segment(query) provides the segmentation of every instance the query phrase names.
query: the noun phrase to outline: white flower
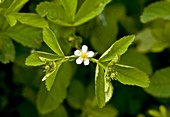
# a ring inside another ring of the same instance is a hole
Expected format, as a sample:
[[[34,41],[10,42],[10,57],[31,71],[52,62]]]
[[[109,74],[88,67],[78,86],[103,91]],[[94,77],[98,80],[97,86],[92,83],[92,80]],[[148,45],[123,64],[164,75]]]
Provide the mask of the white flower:
[[[79,64],[81,64],[84,60],[84,65],[87,66],[85,65],[89,65],[90,62],[89,59],[90,58],[94,56],[94,52],[92,51],[88,51],[88,47],[85,45],[83,45],[81,50],[76,50],[74,53],[74,55],[79,56],[76,60],[76,63]]]

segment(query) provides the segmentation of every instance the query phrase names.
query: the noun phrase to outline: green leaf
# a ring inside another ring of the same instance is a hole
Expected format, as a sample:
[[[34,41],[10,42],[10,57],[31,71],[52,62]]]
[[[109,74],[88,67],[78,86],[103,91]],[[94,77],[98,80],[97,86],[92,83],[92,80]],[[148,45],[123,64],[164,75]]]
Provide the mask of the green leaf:
[[[88,116],[99,117],[117,117],[118,113],[118,111],[113,107],[109,105],[107,106],[103,107],[105,108],[99,109],[91,109],[91,110],[88,114],[90,115]]]
[[[64,54],[60,47],[60,46],[57,39],[55,35],[52,31],[51,29],[47,28],[43,28],[43,39],[44,41],[49,47],[50,48],[57,54],[60,56],[64,56]]]
[[[169,37],[169,33],[168,32],[170,28],[170,24],[168,23],[156,21],[154,26],[155,27],[151,29],[149,28],[145,29],[138,33],[136,37],[136,41],[138,42],[137,49],[141,52],[160,52],[164,50],[164,49],[169,47],[170,46],[169,41],[170,43],[169,39],[170,41]],[[165,30],[162,30],[163,29]]]
[[[6,19],[5,17],[1,17],[0,15],[0,29],[1,33],[0,36],[3,35],[4,31],[9,28],[9,24]]]
[[[48,113],[53,111],[59,107],[59,106],[63,101],[66,97],[67,93],[67,89],[70,83],[70,81],[74,73],[74,66],[69,63],[66,63],[62,64],[55,79],[52,87],[51,88],[50,92],[46,90],[46,88],[44,84],[42,86],[38,94],[37,103],[37,105],[39,112],[43,114]]]
[[[139,86],[144,88],[148,87],[150,82],[148,76],[144,72],[139,70],[139,69],[129,66],[122,65],[118,64],[116,64],[115,69],[116,72],[117,70],[116,79],[121,83],[127,85],[134,85]]]
[[[161,105],[159,106],[159,110],[151,109],[148,110],[149,115],[153,116],[154,117],[168,117],[167,112],[167,108],[166,110],[165,106]]]
[[[54,70],[46,74],[43,78],[44,79],[46,79],[45,82],[46,87],[48,91],[50,91],[54,83],[54,81],[56,77],[58,71],[61,65],[61,63],[53,63],[56,65],[51,67],[54,67]]]
[[[115,15],[114,12],[109,12],[115,9],[113,6],[111,7],[106,7],[104,11],[96,18],[95,27],[92,25],[90,25],[94,27],[93,28],[88,30],[91,32],[92,29],[93,31],[94,32],[90,35],[92,35],[90,40],[95,50],[97,50],[98,53],[101,54],[115,41],[118,31],[117,20],[113,15]],[[102,47],[101,45],[102,42]]]
[[[62,58],[56,54],[53,54],[45,52],[40,51],[36,51],[38,55],[41,60],[45,60],[52,61],[61,60]]]
[[[84,23],[90,20],[98,15],[103,11],[105,7],[111,0],[92,0],[94,1],[90,0],[85,0],[84,2],[78,11],[76,15],[74,26],[76,26]]]
[[[15,16],[13,15],[6,15],[6,18],[11,27],[15,25],[16,25],[17,21]]]
[[[41,44],[42,40],[40,36],[41,32],[41,30],[39,29],[28,26],[21,24],[17,23],[19,24],[17,24],[14,26],[5,30],[5,33],[14,40],[19,43],[23,45],[23,46],[27,46],[33,48],[38,48]]]
[[[64,106],[62,105],[61,104],[58,108],[51,112],[47,114],[40,116],[43,117],[68,117],[67,111],[66,110]]]
[[[152,74],[152,68],[151,63],[147,56],[144,54],[140,53],[134,49],[129,49],[126,53],[122,55],[119,63],[122,64],[135,67],[141,70],[150,75]]]
[[[159,111],[155,110],[150,110],[152,109],[148,110],[149,115],[153,116],[154,117],[162,117]]]
[[[111,60],[117,55],[121,56],[121,55],[125,53],[130,45],[134,40],[135,36],[133,35],[129,35],[131,36],[126,36],[117,41],[113,44],[111,46],[108,50],[105,51],[99,59],[100,62],[106,62]]]
[[[65,13],[65,11],[61,5],[53,2],[43,2],[38,5],[37,6],[36,10],[38,14],[42,17],[46,17],[45,16],[51,21],[59,25],[66,26],[72,26],[72,22],[70,17],[68,15],[66,11]]]
[[[108,102],[111,98],[113,94],[114,87],[112,85],[111,80],[105,80],[105,102]],[[106,86],[107,86],[107,87],[106,88]]]
[[[17,20],[23,24],[25,24],[39,28],[49,27],[48,26],[48,22],[43,18],[36,14],[32,13],[16,13],[15,16]]]
[[[0,7],[4,10],[2,10],[4,14],[4,12],[8,7],[9,9],[9,7],[12,3],[14,0],[1,0]]]
[[[14,0],[7,10],[6,9],[6,14],[10,14],[14,12],[16,12],[22,8],[24,4],[25,4],[30,0]]]
[[[101,13],[106,5],[107,4],[112,0],[97,0],[93,1],[89,0],[84,1],[84,2],[80,8],[77,13],[76,12],[77,6],[77,0],[75,0],[71,2],[68,0],[62,0],[60,1],[56,1],[56,3],[52,2],[43,2],[38,5],[36,10],[40,16],[45,17],[45,16],[51,21],[59,25],[66,26],[77,26],[82,24],[90,20]],[[76,13],[76,15],[74,14]]]
[[[76,11],[77,7],[78,0],[70,0],[72,1],[68,0],[60,0],[64,8],[65,12],[69,14],[70,16],[71,21],[74,21]]]
[[[136,35],[136,41],[138,42],[137,45],[137,50],[141,52],[146,52],[151,51],[153,44],[156,40],[153,34],[152,33],[151,29],[147,28],[143,30]]]
[[[144,11],[142,15],[141,16],[141,22],[146,23],[153,20],[160,18],[164,19],[165,20],[170,20],[170,11],[169,13],[170,9],[170,2],[160,1],[162,2],[157,2],[153,3],[144,9]]]
[[[46,61],[54,61],[63,59],[59,56],[58,55],[45,52],[40,51],[36,51],[32,53],[26,58],[26,63],[25,61],[26,65],[31,66],[39,66],[45,64]]]
[[[71,107],[75,108],[76,109],[81,109],[84,105],[85,98],[87,95],[88,94],[84,92],[86,91],[84,84],[83,86],[83,82],[82,84],[81,82],[77,80],[73,80],[71,83],[71,84],[68,91],[67,101]]]
[[[38,53],[36,51],[32,53],[26,58],[25,64],[28,66],[38,66],[42,65],[46,63],[45,61],[40,60]]]
[[[0,40],[0,61],[5,64],[10,62],[10,61],[14,62],[15,56],[15,50],[14,46],[12,42],[9,38],[5,37],[1,37]]]
[[[105,106],[105,86],[104,82],[105,84],[104,79],[104,69],[102,68],[97,64],[95,74],[95,93],[97,101],[98,106],[101,108],[104,106]]]
[[[167,98],[170,97],[170,93],[169,88],[170,90],[170,84],[169,86],[170,82],[170,78],[169,80],[170,74],[169,75],[170,71],[170,67],[166,67],[168,68],[164,68],[160,70],[156,71],[156,72],[153,76],[152,78],[151,76],[151,82],[149,87],[145,89],[146,92],[154,96],[159,97]]]

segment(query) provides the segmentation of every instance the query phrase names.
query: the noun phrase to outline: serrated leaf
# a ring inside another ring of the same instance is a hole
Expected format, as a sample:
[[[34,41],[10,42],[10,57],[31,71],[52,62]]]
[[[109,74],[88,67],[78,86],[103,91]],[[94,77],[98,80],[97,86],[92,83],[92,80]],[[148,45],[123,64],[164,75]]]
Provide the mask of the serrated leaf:
[[[50,92],[46,90],[46,88],[44,84],[42,86],[38,94],[37,102],[37,106],[40,113],[44,114],[54,111],[63,101],[66,97],[67,93],[67,89],[70,83],[70,81],[74,73],[74,69],[73,65],[72,65],[69,63],[65,63],[63,64],[62,64],[55,79],[52,87],[50,91]]]
[[[43,28],[43,39],[44,41],[49,47],[50,48],[58,55],[60,56],[64,56],[64,54],[60,47],[60,46],[57,39],[55,35],[52,31],[51,29],[47,28]]]
[[[161,2],[157,2],[153,3],[144,9],[144,11],[142,15],[141,16],[141,22],[146,23],[153,20],[160,18],[161,18],[165,20],[170,20],[170,11],[169,13],[170,9],[170,2],[162,1]]]
[[[15,16],[17,20],[23,24],[25,24],[39,28],[49,27],[48,26],[48,22],[43,18],[36,14],[32,13],[16,13]]]
[[[84,2],[78,11],[76,15],[74,26],[76,26],[84,23],[90,20],[101,13],[106,5],[112,0],[93,0],[93,1],[91,0],[88,0],[84,1]]]
[[[37,52],[34,52],[30,54],[26,59],[25,64],[28,66],[39,66],[45,64],[45,61],[41,61]]]
[[[36,28],[32,27],[17,23],[16,25],[12,27],[7,29],[6,31],[5,29],[5,33],[14,40],[19,43],[23,45],[23,46],[27,46],[33,48],[38,48],[41,44],[42,40],[40,36],[41,32],[41,30]]]
[[[26,58],[26,63],[25,61],[26,65],[31,66],[39,66],[45,64],[45,61],[54,61],[63,59],[59,56],[58,55],[45,52],[40,51],[36,51],[32,53]]]
[[[112,44],[110,48],[103,53],[99,59],[100,62],[104,62],[112,60],[116,55],[119,55],[120,56],[125,53],[130,45],[134,40],[135,36],[133,35],[129,35],[131,36],[126,36],[117,41],[113,44]]]
[[[121,83],[127,85],[134,85],[139,86],[144,88],[148,87],[150,82],[148,76],[142,71],[141,71],[138,69],[134,67],[128,66],[117,64],[116,63],[115,70],[116,72],[117,70],[116,79]]]
[[[170,93],[169,88],[170,90],[170,84],[169,86],[170,82],[170,73],[169,75],[170,71],[170,67],[166,67],[168,68],[164,68],[160,70],[156,71],[156,72],[153,76],[152,78],[151,76],[151,83],[149,87],[145,89],[146,92],[152,95],[157,97],[161,97],[165,98],[170,97]]]
[[[77,7],[78,0],[70,0],[72,1],[68,0],[60,0],[64,8],[65,12],[69,14],[70,16],[71,21],[74,21],[76,11]]]
[[[42,17],[46,17],[45,16],[51,21],[59,25],[66,26],[72,26],[71,22],[72,24],[72,22],[70,18],[61,5],[53,2],[43,2],[38,5],[37,6],[36,10],[38,14]]]
[[[28,2],[30,0],[14,0],[7,10],[6,9],[6,14],[10,14],[14,12],[16,12],[22,8],[24,4]]]
[[[102,68],[97,64],[95,74],[95,94],[97,101],[98,106],[101,108],[104,106],[105,106],[105,91],[104,93],[105,89],[105,85],[104,82],[105,84],[104,79],[104,69]]]
[[[10,62],[11,60],[13,62],[15,58],[15,50],[14,46],[12,42],[9,38],[5,37],[1,37],[0,40],[0,61],[5,64]]]
[[[144,54],[140,53],[134,49],[129,49],[126,53],[122,55],[119,63],[121,64],[135,67],[141,70],[150,75],[152,74],[152,68],[151,63],[147,56]]]
[[[43,78],[44,79],[46,79],[45,82],[46,87],[48,91],[50,91],[53,85],[55,79],[58,71],[61,65],[60,63],[56,64],[58,63],[55,63],[55,67],[53,66],[54,67],[54,71],[51,72],[46,74]]]

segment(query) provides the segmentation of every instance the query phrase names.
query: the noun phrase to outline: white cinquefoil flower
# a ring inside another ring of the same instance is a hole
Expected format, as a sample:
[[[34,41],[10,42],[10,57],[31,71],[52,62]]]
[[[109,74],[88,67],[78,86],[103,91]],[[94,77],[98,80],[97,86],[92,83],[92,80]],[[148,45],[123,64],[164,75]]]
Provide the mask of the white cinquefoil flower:
[[[89,59],[90,58],[94,56],[94,52],[92,51],[88,51],[88,47],[85,45],[83,45],[81,50],[76,50],[74,53],[74,55],[78,56],[77,60],[76,58],[76,62],[77,64],[81,64],[83,61],[85,66],[88,65],[89,65],[90,62]]]

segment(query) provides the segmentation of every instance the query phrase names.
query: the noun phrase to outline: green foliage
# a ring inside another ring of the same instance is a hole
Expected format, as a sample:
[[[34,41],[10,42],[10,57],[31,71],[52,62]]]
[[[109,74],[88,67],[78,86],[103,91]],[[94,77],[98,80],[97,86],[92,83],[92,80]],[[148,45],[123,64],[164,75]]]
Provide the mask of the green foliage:
[[[76,109],[81,109],[84,105],[86,94],[84,93],[86,90],[85,86],[79,81],[77,80],[73,80],[70,85],[70,87],[68,93],[67,100],[70,106],[71,106]]]
[[[44,117],[68,117],[67,111],[66,110],[63,105],[62,105],[57,108],[57,109],[50,113],[43,115],[41,116]]]
[[[39,66],[45,64],[45,61],[41,61],[39,57],[38,52],[33,52],[32,54],[28,56],[25,62],[26,65],[31,66]]]
[[[165,68],[164,68],[155,72],[156,73],[152,76],[151,81],[151,83],[149,87],[145,89],[146,91],[147,92],[152,95],[158,97],[170,97],[169,86],[169,81],[170,83],[169,79],[169,75],[170,69],[169,67]]]
[[[74,69],[72,69],[71,64],[67,63],[63,64],[62,64],[61,68],[60,68],[52,86],[50,91],[47,91],[45,85],[43,84],[38,94],[37,101],[37,105],[39,112],[43,114],[48,113],[53,111],[59,107],[59,106],[63,101],[66,97],[67,93],[67,89],[70,83],[70,81],[73,75],[74,71]]]
[[[44,28],[43,31],[43,39],[46,44],[54,51],[57,55],[62,56],[64,55],[60,47],[56,37],[54,33],[49,29],[48,28]]]
[[[138,33],[137,38],[137,42],[139,42],[138,46],[137,47],[138,50],[142,52],[160,52],[169,47],[170,46],[169,43],[169,39],[170,41],[168,30],[169,32],[170,25],[169,21],[156,20],[156,22],[155,20],[150,28],[147,28]],[[160,30],[163,28],[165,30]],[[148,40],[149,38],[149,42]]]
[[[23,45],[24,46],[30,47],[33,48],[38,48],[41,44],[42,40],[39,34],[42,32],[39,29],[27,26],[22,24],[17,24],[19,25],[16,25],[13,27],[7,29],[4,33],[15,41]]]
[[[43,18],[36,14],[31,13],[27,14],[29,13],[17,13],[16,15],[15,13],[15,18],[20,22],[23,24],[25,24],[39,28],[49,27],[48,26],[48,25],[47,21]]]
[[[1,51],[0,56],[3,56],[0,58],[1,62],[5,63],[9,63],[10,61],[14,61],[15,59],[15,48],[12,41],[10,40],[12,39],[17,42],[25,46],[33,48],[38,48],[41,44],[42,41],[39,34],[40,34],[40,30],[39,29],[28,26],[18,23],[15,26],[11,27],[8,24],[4,17],[0,17],[0,33],[1,41],[0,39],[1,45],[3,42],[3,46],[1,46]],[[4,61],[4,56],[7,59],[5,60]]]
[[[117,10],[115,7],[116,6],[111,6],[113,7],[106,7],[102,14],[99,15],[96,19],[97,22],[95,28],[93,26],[93,29],[89,29],[89,30],[93,30],[93,32],[90,40],[95,50],[101,54],[108,48],[109,48],[110,44],[112,44],[115,40],[118,32],[117,19],[115,16],[113,19],[113,15],[116,15],[111,12],[108,11],[112,11],[116,9]],[[102,43],[106,43],[102,45],[103,46],[99,45]],[[107,37],[107,42],[106,40]]]
[[[168,117],[170,104],[169,97],[169,74],[170,70],[169,65],[170,30],[169,11],[169,0],[157,2],[142,0],[131,1],[127,0],[120,1],[120,0],[43,0],[30,1],[32,0],[0,0],[0,82],[0,89],[1,93],[0,100],[0,116],[37,117],[117,117],[132,116],[143,117],[147,116],[160,117]],[[84,65],[76,65],[75,63]],[[158,105],[162,105],[157,109]]]
[[[38,5],[36,10],[39,15],[43,17],[45,17],[45,16],[51,21],[59,25],[66,26],[77,26],[82,24],[90,20],[101,13],[106,5],[107,4],[111,1],[109,0],[98,0],[94,1],[86,0],[78,10],[76,14],[75,13],[75,12],[77,8],[77,0],[75,0],[71,3],[72,4],[68,3],[68,0],[64,0],[61,2],[62,4],[63,5],[52,2],[45,2],[41,3]],[[56,2],[60,3],[59,1]],[[70,9],[71,7],[71,11]]]
[[[117,74],[116,79],[117,80],[123,84],[132,85],[136,85],[144,88],[148,87],[150,82],[147,75],[143,72],[136,68],[128,66],[117,64],[116,63],[115,70],[116,72],[117,70],[116,76]]]
[[[160,105],[159,107],[159,111],[151,109],[149,110],[148,111],[149,114],[154,117],[168,117],[166,108],[164,107],[166,106]]]
[[[141,17],[141,22],[145,23],[159,18],[166,20],[170,20],[170,12],[169,14],[170,8],[170,3],[165,1],[160,1],[162,2],[157,2],[152,4],[145,8],[145,9]]]
[[[101,109],[91,108],[93,109],[89,110],[88,116],[99,117],[104,117],[102,116],[111,117],[116,117],[118,113],[116,109],[110,106],[106,106],[105,108]],[[93,110],[93,111],[90,110],[94,109]],[[86,116],[81,116],[84,117]]]
[[[120,64],[122,64],[135,67],[143,71],[149,75],[153,74],[152,73],[152,68],[151,63],[148,57],[144,54],[140,53],[136,50],[133,48],[134,49],[129,49],[126,53],[122,55],[120,60]]]
[[[5,13],[6,14],[11,14],[20,10],[23,5],[27,2],[29,1],[27,0],[14,0],[8,8]]]
[[[60,59],[60,57],[58,55],[45,52],[37,51],[36,51],[32,53],[31,52],[30,56],[27,57],[25,63],[26,65],[31,66],[39,66],[45,64],[46,59],[48,61],[52,60],[50,61],[54,61]]]
[[[78,11],[75,18],[75,23],[74,25],[76,26],[84,23],[88,21],[101,13],[106,5],[107,4],[112,0],[97,0],[93,1],[89,0],[88,0],[84,1],[84,2]]]
[[[9,38],[5,37],[7,38],[4,37],[2,39],[1,37],[0,44],[0,61],[5,64],[10,62],[11,60],[13,62],[15,58],[15,50],[14,46],[12,42]]]
[[[126,52],[128,47],[133,41],[135,37],[132,35],[131,36],[127,36],[122,38],[118,41],[116,41],[113,45],[112,44],[110,48],[103,53],[99,60],[99,61],[104,62],[110,61],[111,60],[117,55],[121,56],[122,54]]]
[[[63,7],[64,7],[65,12],[68,13],[69,16],[72,21],[74,21],[77,8],[77,6],[78,0],[72,0],[72,2],[71,2],[68,0],[62,0],[61,2]]]
[[[96,66],[95,77],[95,93],[97,100],[98,105],[101,109],[104,105],[105,107],[105,92],[104,94],[105,89],[104,74],[104,69],[98,65]]]

